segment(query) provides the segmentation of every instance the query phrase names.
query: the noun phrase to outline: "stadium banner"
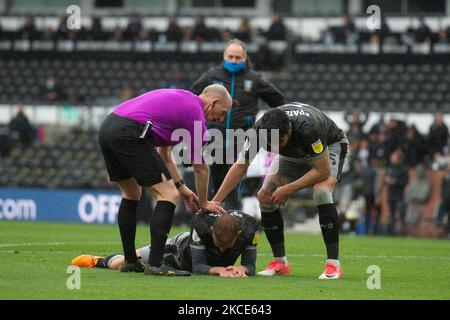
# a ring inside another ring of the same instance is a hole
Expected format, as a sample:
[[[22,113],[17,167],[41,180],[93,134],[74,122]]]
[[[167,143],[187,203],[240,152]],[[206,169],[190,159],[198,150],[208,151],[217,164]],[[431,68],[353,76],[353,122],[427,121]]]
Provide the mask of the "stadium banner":
[[[59,190],[4,188],[0,188],[0,220],[45,221],[68,222],[107,224],[115,224],[117,221],[117,214],[120,203],[121,196],[119,192],[92,190]]]

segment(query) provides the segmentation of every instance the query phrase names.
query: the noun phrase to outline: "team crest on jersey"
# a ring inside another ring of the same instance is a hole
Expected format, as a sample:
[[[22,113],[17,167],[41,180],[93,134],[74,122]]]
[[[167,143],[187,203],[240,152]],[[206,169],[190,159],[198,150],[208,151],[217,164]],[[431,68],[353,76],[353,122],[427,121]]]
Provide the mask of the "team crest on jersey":
[[[323,149],[323,145],[320,139],[319,139],[314,143],[312,144],[312,148],[315,153],[318,154],[322,153],[324,148]]]
[[[247,92],[251,92],[253,84],[253,81],[251,80],[245,80],[244,83],[244,91]]]
[[[198,234],[194,228],[192,234],[191,240],[192,238],[192,243],[196,244],[200,244],[201,240],[199,236],[198,235]]]

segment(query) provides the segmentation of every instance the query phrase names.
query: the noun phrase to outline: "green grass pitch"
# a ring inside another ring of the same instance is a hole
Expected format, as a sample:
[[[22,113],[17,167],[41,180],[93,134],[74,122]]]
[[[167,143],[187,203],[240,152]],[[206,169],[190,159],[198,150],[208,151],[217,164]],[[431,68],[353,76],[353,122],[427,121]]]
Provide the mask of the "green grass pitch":
[[[317,279],[324,266],[324,246],[320,235],[306,235],[291,233],[286,234],[286,246],[292,270],[290,276],[264,277],[253,277],[238,279],[227,279],[213,276],[171,277],[156,277],[139,274],[124,274],[117,271],[101,269],[81,269],[81,289],[67,289],[67,269],[73,257],[84,252],[103,255],[122,251],[117,226],[42,223],[32,222],[12,222],[0,221],[0,299],[203,299],[237,300],[242,299],[279,299],[283,300],[300,299],[450,299],[450,241],[395,238],[353,237],[341,236],[341,260],[344,276],[340,281],[321,281]],[[265,236],[261,236],[258,251],[257,270],[262,269],[271,259],[270,250]],[[371,264],[380,267],[381,288],[369,290],[366,281],[372,275],[366,272]],[[138,226],[137,245],[142,246],[148,242],[148,227]],[[181,231],[175,228],[171,234]]]

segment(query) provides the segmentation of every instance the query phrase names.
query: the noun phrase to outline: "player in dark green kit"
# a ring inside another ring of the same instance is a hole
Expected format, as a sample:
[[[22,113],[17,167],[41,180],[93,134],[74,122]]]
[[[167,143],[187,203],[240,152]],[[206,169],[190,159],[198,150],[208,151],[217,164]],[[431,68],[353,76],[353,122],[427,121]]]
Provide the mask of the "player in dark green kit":
[[[327,252],[325,271],[321,274],[320,279],[339,279],[342,275],[339,259],[339,220],[337,211],[332,198],[332,194],[334,187],[340,178],[348,149],[348,141],[344,132],[329,118],[317,108],[299,103],[290,103],[266,112],[263,116],[253,127],[258,133],[263,129],[267,129],[267,137],[271,137],[272,130],[278,130],[279,136],[279,141],[272,141],[259,135],[257,140],[256,151],[262,147],[278,154],[272,163],[268,173],[258,194],[261,210],[261,222],[273,252],[274,259],[259,275],[267,276],[288,274],[290,270],[285,251],[284,240],[284,223],[279,209],[279,205],[284,205],[290,196],[295,192],[308,187],[314,187],[313,197],[319,213],[319,220]],[[213,201],[221,202],[240,180],[255,156],[257,152],[250,152],[254,147],[251,140],[247,139],[239,158],[229,171]]]

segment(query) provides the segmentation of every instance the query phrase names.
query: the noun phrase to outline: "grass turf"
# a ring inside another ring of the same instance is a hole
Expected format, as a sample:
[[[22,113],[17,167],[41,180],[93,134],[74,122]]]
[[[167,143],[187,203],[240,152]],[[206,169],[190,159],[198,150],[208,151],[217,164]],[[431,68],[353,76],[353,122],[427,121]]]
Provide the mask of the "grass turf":
[[[81,269],[81,290],[68,290],[66,283],[69,275],[66,271],[73,257],[82,253],[89,253],[103,255],[122,251],[117,226],[0,221],[0,299],[218,299],[279,299],[283,300],[300,299],[450,299],[450,277],[448,273],[450,265],[450,241],[397,238],[355,237],[341,237],[341,260],[344,276],[340,281],[320,281],[316,278],[324,269],[324,246],[320,235],[306,235],[291,233],[286,234],[286,245],[292,272],[289,276],[263,277],[251,277],[243,279],[227,279],[213,276],[169,277],[156,277],[139,274],[124,274],[117,271],[102,269]],[[367,267],[377,265],[381,270],[381,289],[369,290],[367,286]],[[270,249],[266,239],[262,235],[258,250],[257,270],[261,270],[271,259]],[[147,227],[139,226],[136,245],[145,246],[149,237]],[[174,228],[171,235],[183,230]]]

